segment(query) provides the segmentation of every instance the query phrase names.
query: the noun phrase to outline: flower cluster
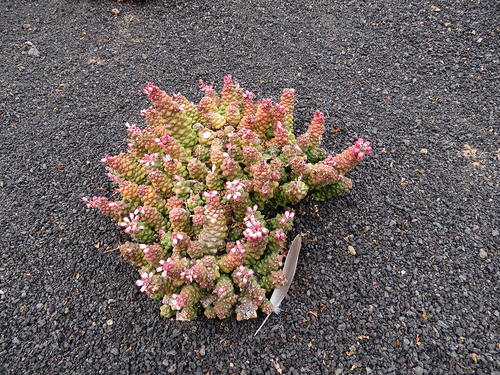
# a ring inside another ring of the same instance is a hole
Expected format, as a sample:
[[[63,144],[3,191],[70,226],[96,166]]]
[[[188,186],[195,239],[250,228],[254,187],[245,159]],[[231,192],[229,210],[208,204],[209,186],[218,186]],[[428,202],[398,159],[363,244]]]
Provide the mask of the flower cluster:
[[[346,193],[352,186],[351,180],[344,176],[371,151],[370,143],[359,139],[353,146],[336,156],[328,155],[319,146],[324,131],[325,117],[317,110],[308,130],[296,139],[293,133],[293,114],[295,90],[285,88],[277,104],[270,97],[255,102],[253,93],[243,89],[227,75],[220,96],[209,86],[200,81],[204,95],[197,106],[180,94],[170,96],[150,82],[143,90],[153,106],[140,111],[146,122],[144,129],[127,123],[128,151],[101,159],[122,198],[111,201],[103,197],[83,198],[89,207],[97,208],[114,219],[135,242],[128,241],[120,246],[121,254],[140,268],[141,279],[136,282],[142,292],[162,302],[161,315],[168,317],[175,316],[179,320],[193,320],[202,312],[209,318],[226,318],[235,313],[238,320],[256,317],[258,308],[267,313],[273,308],[265,294],[282,286],[286,281],[282,271],[286,235],[293,227],[294,212],[289,209],[273,218],[264,216],[269,210],[297,203],[311,192],[317,201]]]

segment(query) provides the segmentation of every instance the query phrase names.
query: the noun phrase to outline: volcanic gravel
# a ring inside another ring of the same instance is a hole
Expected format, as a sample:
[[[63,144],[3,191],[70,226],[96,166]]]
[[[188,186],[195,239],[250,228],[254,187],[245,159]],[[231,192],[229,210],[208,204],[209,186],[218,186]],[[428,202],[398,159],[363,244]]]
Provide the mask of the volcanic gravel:
[[[150,2],[5,0],[0,3],[1,84],[0,131],[0,233],[0,373],[5,374],[443,374],[500,374],[500,240],[499,165],[500,51],[499,2],[491,0],[428,1],[330,1],[154,1]],[[224,76],[229,74],[257,97],[280,97],[282,88],[296,88],[295,132],[303,133],[317,108],[326,115],[323,145],[330,153],[340,152],[361,137],[372,142],[373,152],[349,174],[355,186],[347,195],[318,203],[309,197],[297,205],[295,233],[305,233],[296,276],[279,316],[273,315],[256,337],[252,336],[265,316],[248,321],[200,319],[182,323],[159,316],[160,303],[139,292],[136,267],[122,258],[116,247],[128,239],[111,219],[85,205],[81,197],[112,196],[114,187],[99,160],[126,150],[126,121],[143,126],[140,110],[150,105],[141,91],[149,80],[169,93],[181,92],[196,103],[201,97],[199,78],[220,92]]]

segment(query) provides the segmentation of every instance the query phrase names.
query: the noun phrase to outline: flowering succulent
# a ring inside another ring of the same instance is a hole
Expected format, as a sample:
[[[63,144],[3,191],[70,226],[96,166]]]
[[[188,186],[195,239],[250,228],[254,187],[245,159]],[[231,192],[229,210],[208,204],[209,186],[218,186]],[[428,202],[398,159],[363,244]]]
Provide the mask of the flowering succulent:
[[[282,270],[287,234],[293,227],[294,212],[289,209],[273,217],[264,216],[271,209],[296,203],[311,193],[317,201],[346,193],[352,186],[352,181],[344,176],[371,151],[370,143],[360,139],[352,146],[336,156],[328,155],[319,146],[324,131],[325,117],[317,110],[308,130],[296,139],[293,133],[293,114],[295,89],[284,89],[279,104],[267,97],[255,103],[253,93],[241,89],[231,76],[225,76],[222,92],[218,95],[213,88],[200,81],[204,96],[197,106],[180,94],[171,96],[149,82],[143,92],[154,105],[140,112],[147,122],[145,128],[126,123],[129,140],[128,152],[102,158],[110,177],[118,186],[122,199],[111,202],[103,197],[83,198],[89,207],[97,208],[115,220],[136,242],[128,241],[120,246],[121,256],[140,267],[141,279],[136,282],[141,291],[163,302],[160,311],[163,317],[175,316],[179,320],[193,320],[202,312],[209,318],[226,318],[235,313],[238,320],[254,318],[258,308],[267,313],[273,310],[272,304],[265,295],[287,282]]]

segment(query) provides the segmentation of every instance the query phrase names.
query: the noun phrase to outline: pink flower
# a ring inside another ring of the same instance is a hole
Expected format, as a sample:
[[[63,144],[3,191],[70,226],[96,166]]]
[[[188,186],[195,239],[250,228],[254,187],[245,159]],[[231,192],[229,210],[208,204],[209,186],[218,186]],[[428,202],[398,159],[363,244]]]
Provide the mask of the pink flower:
[[[181,111],[185,111],[185,104],[178,105],[180,104],[175,103],[172,108],[173,111],[177,112]]]
[[[275,233],[274,238],[279,240],[280,239],[284,239],[286,236],[287,235],[280,230],[281,229],[276,229]]]
[[[212,87],[213,86],[205,85],[203,81],[203,80],[200,79],[199,82],[202,86],[202,87],[201,91],[207,91],[209,92],[214,91]]]
[[[268,110],[270,110],[272,106],[272,98],[263,98],[262,101],[262,108]]]
[[[268,229],[262,226],[262,223],[256,220],[254,215],[252,214],[249,218],[248,215],[245,219],[245,224],[247,228],[244,232],[243,230],[243,235],[247,238],[254,238],[252,239],[262,238],[264,234],[265,235],[269,233]]]
[[[150,81],[142,91],[144,94],[148,94],[153,91],[156,88]]]
[[[275,103],[275,112],[276,110],[279,111],[284,111],[285,109],[286,108],[282,105],[278,103]],[[282,123],[278,121],[280,124]]]
[[[139,221],[140,217],[139,214],[138,216],[139,212],[137,209],[133,212],[135,213],[130,213],[129,216],[122,219],[123,221],[118,224],[122,227],[125,227],[125,233],[129,234],[132,232],[137,232],[142,229],[144,229],[144,226],[138,226]]]
[[[141,275],[141,279],[136,281],[136,285],[139,286],[141,286],[141,292],[146,292],[147,295],[151,294],[147,291],[146,290],[154,275],[154,272],[150,272],[149,275],[147,272],[143,272]]]
[[[223,286],[218,289],[216,289],[217,295],[218,293],[219,298],[222,298],[225,294],[227,290],[227,286]]]
[[[187,298],[183,298],[182,296],[176,294],[172,294],[172,295],[170,299],[169,304],[174,310],[178,310],[182,309],[182,308],[186,302]]]
[[[237,201],[241,196],[242,194],[238,191],[240,190],[244,187],[240,179],[236,179],[238,180],[233,180],[232,182],[228,181],[227,180],[226,185],[228,192],[228,193],[226,197],[226,200],[232,200]]]
[[[295,215],[295,213],[293,212],[285,211],[285,213],[282,218],[281,217],[280,223],[284,223],[288,221],[292,220]]]
[[[174,246],[178,244],[180,242],[178,241],[183,241],[185,239],[183,233],[179,232],[174,232],[172,236],[172,243]]]
[[[163,136],[159,138],[154,139],[155,142],[161,147],[165,147],[173,143],[173,139],[168,133]]]
[[[157,267],[156,271],[158,272],[162,272],[161,276],[165,278],[166,276],[167,278],[167,272],[168,266],[164,264],[167,263],[163,260],[160,260],[159,263],[163,266]],[[168,258],[167,261],[167,262],[172,259],[170,258]]]
[[[158,156],[158,153],[154,153],[150,155],[145,154],[144,157],[144,159],[139,161],[140,163],[145,164],[146,167],[152,166],[156,166],[155,161]]]
[[[239,240],[237,241],[236,242],[236,246],[231,249],[230,252],[230,253],[235,254],[240,253],[238,254],[244,255],[246,252],[246,248],[245,250],[244,244],[243,246]]]
[[[108,173],[108,177],[114,181],[115,183],[119,184],[123,183],[123,180],[119,177],[111,173]]]
[[[159,262],[162,266],[159,267],[155,270],[158,272],[162,272],[161,276],[165,279],[168,275],[168,271],[174,269],[175,269],[176,265],[174,260],[170,257],[165,261],[166,260],[160,260]]]
[[[207,198],[212,198],[217,196],[218,195],[218,191],[214,190],[213,190],[209,192],[204,192],[204,196]]]
[[[238,270],[234,275],[237,279],[241,278],[241,284],[244,285],[248,283],[248,277],[254,274],[254,271],[250,269],[251,270],[245,270],[245,268],[242,264],[237,270]]]
[[[256,212],[258,208],[257,204],[256,206],[255,204],[252,210],[252,207],[247,207],[247,211],[250,215],[251,212],[252,214]]]
[[[82,198],[83,201],[87,203],[87,207],[90,208],[98,208],[98,206],[97,204],[106,202],[107,200],[107,198],[101,196],[101,197],[94,196],[92,201],[91,201],[87,198],[86,197]]]
[[[251,99],[249,100],[253,99],[253,94],[254,96],[253,92],[251,92],[247,90],[246,90],[244,94],[243,95],[242,94],[243,98],[247,99]]]
[[[180,273],[180,277],[185,279],[188,283],[192,283],[194,279],[194,270],[192,269],[188,269]]]
[[[322,163],[327,165],[331,167],[334,167],[336,164],[335,160],[334,162],[334,158],[331,154],[327,156],[327,157]]]
[[[367,141],[368,142],[364,142],[362,138],[359,138],[355,143],[354,147],[352,149],[352,153],[355,158],[359,161],[362,161],[365,155],[369,155],[372,149],[370,146],[371,143]]]

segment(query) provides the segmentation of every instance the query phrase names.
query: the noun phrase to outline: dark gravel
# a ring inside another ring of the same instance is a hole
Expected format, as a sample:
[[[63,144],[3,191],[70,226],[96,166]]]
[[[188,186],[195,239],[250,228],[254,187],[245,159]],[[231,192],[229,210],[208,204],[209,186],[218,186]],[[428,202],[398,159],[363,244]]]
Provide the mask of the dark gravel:
[[[4,374],[278,374],[272,359],[284,374],[500,374],[500,238],[499,167],[500,49],[499,6],[497,1],[327,1],[155,1],[149,2],[4,0],[0,4],[1,84],[0,129],[0,217],[1,235],[0,302],[0,372]],[[199,78],[220,90],[225,74],[230,74],[258,97],[279,97],[284,86],[297,89],[296,126],[301,133],[317,108],[325,113],[327,125],[324,146],[337,153],[360,137],[372,141],[374,152],[350,174],[355,186],[348,195],[319,204],[309,198],[299,204],[296,232],[307,233],[294,284],[283,304],[284,313],[272,317],[257,337],[251,337],[264,317],[245,322],[209,320],[181,323],[159,317],[159,303],[148,299],[134,284],[136,270],[112,249],[125,240],[112,220],[82,204],[82,196],[111,195],[114,188],[99,161],[104,155],[126,150],[124,121],[143,124],[138,112],[149,104],[140,90],[149,80],[171,93],[179,91],[196,102],[200,97]],[[347,254],[351,245],[358,255]]]

